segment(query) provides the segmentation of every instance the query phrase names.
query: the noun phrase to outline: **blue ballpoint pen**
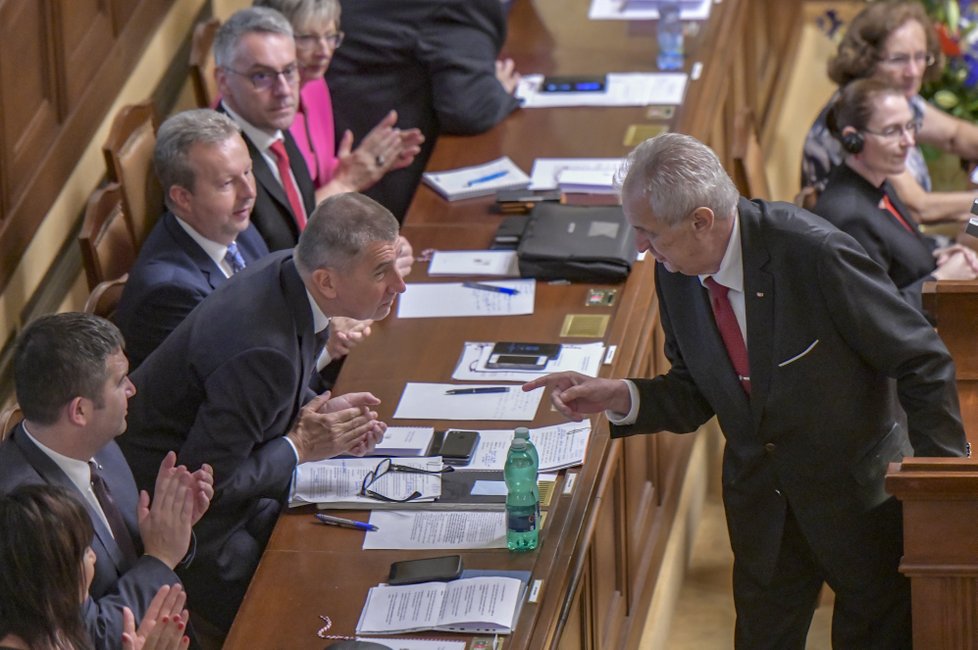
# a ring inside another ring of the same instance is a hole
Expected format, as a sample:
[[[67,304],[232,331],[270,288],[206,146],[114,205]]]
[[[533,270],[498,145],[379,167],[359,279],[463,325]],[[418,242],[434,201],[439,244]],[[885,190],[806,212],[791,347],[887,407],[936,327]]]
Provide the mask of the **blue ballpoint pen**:
[[[517,295],[520,291],[509,287],[504,287],[476,282],[463,282],[462,285],[467,288],[500,293],[507,295]]]
[[[469,187],[486,182],[507,176],[509,172],[506,169],[501,171],[495,172],[487,175],[470,180],[467,182],[467,186]]]
[[[367,531],[377,531],[378,527],[375,525],[358,521],[324,514],[320,513],[316,513],[315,517],[323,524]]]

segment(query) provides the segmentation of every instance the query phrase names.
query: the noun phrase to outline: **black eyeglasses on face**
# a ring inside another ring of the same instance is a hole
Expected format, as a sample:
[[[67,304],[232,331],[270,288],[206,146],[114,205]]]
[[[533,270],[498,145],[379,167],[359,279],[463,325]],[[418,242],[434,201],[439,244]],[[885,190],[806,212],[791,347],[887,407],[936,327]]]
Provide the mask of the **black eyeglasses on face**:
[[[416,490],[406,497],[402,498],[396,498],[387,496],[370,489],[373,484],[388,472],[397,472],[434,475],[455,471],[453,466],[445,466],[436,470],[431,470],[392,463],[391,458],[383,458],[376,467],[364,476],[358,496],[364,496],[386,502],[399,503],[404,503],[422,498],[422,494]]]
[[[274,86],[280,75],[288,85],[295,85],[299,79],[299,71],[298,64],[293,63],[280,70],[266,69],[262,69],[252,72],[240,72],[227,67],[222,68],[228,72],[249,79],[255,89],[263,91],[268,90]]]

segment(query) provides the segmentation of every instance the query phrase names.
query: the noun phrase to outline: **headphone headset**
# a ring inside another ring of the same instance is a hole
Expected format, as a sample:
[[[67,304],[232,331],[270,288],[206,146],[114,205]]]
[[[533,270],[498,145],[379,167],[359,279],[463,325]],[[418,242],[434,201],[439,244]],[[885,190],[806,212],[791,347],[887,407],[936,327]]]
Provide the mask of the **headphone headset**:
[[[845,151],[851,154],[857,154],[861,152],[864,146],[864,138],[861,132],[855,131],[841,135],[841,140],[842,146]]]

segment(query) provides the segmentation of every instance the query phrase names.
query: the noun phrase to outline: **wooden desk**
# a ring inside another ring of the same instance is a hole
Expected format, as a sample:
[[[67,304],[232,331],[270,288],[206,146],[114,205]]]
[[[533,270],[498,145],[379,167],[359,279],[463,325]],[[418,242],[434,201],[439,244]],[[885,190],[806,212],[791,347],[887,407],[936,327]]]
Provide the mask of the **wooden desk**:
[[[637,647],[648,608],[658,583],[671,530],[682,523],[681,494],[696,436],[664,434],[611,441],[603,418],[597,418],[584,465],[573,470],[575,487],[552,502],[537,551],[515,555],[503,550],[464,553],[468,568],[525,568],[544,584],[538,601],[524,606],[506,649]],[[338,393],[368,389],[383,401],[378,413],[388,422],[406,381],[447,381],[465,340],[558,340],[563,317],[569,313],[608,313],[612,320],[603,342],[618,347],[612,364],[602,366],[601,376],[651,376],[666,369],[650,262],[637,263],[611,308],[584,308],[587,285],[538,285],[534,315],[502,318],[400,319],[391,317],[376,325],[373,335],[349,356],[336,387]],[[384,579],[391,560],[436,555],[444,552],[360,551],[362,532],[312,526],[309,507],[281,516],[225,647],[323,647],[315,635],[321,613],[332,617],[336,634],[352,634],[368,588]],[[800,0],[770,3],[759,0],[723,0],[697,35],[687,39],[688,64],[703,62],[702,77],[690,83],[686,101],[671,122],[671,128],[693,133],[715,148],[726,162],[735,109],[746,104],[762,117],[775,106],[777,62],[790,60],[792,37],[800,23]],[[506,52],[524,72],[579,73],[653,69],[654,23],[588,22],[586,1],[517,0],[510,18],[511,30]],[[449,169],[507,155],[527,171],[537,156],[625,156],[630,148],[622,140],[629,124],[649,122],[644,108],[520,110],[489,133],[469,138],[441,137],[428,166],[432,170]],[[446,203],[424,185],[415,196],[403,230],[419,252],[426,248],[484,248],[502,217],[492,212],[490,199]],[[559,422],[561,418],[544,402],[533,425]],[[408,281],[424,281],[425,264],[419,264]],[[514,427],[518,422],[475,423],[471,426]],[[454,423],[426,421],[440,428]]]

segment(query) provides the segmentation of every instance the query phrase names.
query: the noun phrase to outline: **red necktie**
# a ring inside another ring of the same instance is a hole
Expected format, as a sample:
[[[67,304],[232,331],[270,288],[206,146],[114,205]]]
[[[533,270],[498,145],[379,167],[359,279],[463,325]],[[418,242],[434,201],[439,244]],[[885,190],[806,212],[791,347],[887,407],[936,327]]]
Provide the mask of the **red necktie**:
[[[728,353],[730,359],[745,392],[749,395],[751,390],[748,352],[740,328],[728,297],[729,288],[716,282],[712,277],[707,277],[705,284],[709,291],[716,323]]]
[[[891,201],[888,195],[885,194],[881,200],[882,208],[889,212],[909,233],[915,233],[914,229],[910,226]]]
[[[303,204],[291,173],[289,157],[282,140],[277,140],[268,147],[275,156],[280,179],[300,232],[305,228],[307,220]]]

